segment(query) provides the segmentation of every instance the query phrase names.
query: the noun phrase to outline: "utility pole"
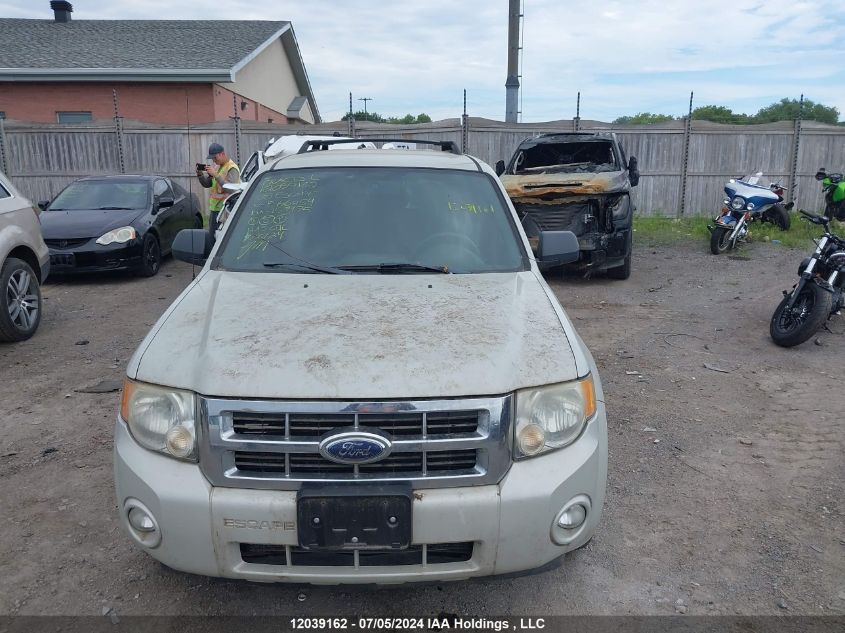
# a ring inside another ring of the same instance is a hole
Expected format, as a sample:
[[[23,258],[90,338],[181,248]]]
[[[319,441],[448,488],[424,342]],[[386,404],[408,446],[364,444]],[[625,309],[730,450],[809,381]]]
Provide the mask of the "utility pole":
[[[360,98],[357,100],[365,102],[364,103],[364,108],[365,120],[368,120],[367,113],[367,102],[373,100],[373,98],[365,97],[364,98]]]

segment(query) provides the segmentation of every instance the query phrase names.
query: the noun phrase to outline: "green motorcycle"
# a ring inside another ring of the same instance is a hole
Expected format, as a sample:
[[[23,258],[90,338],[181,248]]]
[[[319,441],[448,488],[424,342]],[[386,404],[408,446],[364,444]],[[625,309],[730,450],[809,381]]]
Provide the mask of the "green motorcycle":
[[[822,184],[826,204],[824,215],[829,218],[835,218],[840,221],[845,220],[845,181],[842,173],[834,173],[830,174],[826,173],[825,168],[820,168],[814,178]]]

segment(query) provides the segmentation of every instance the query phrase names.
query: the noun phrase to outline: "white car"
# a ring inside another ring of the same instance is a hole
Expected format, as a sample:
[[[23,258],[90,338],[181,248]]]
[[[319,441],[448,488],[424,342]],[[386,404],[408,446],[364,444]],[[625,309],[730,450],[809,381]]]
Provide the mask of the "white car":
[[[298,153],[304,144],[310,141],[352,141],[356,140],[350,137],[319,135],[286,135],[269,141],[265,150],[254,152],[246,162],[241,173],[241,181],[245,183],[250,180],[271,160]],[[356,144],[350,146],[358,149],[375,149],[375,143],[358,139]],[[337,145],[328,145],[327,149],[350,149],[349,146]]]
[[[50,267],[49,251],[42,237],[39,219],[39,210],[18,192],[4,175],[0,172],[0,341],[23,341],[34,335],[40,322],[42,311],[42,302],[40,285],[47,277]]]
[[[114,458],[117,501],[122,527],[143,550],[170,567],[193,573],[266,582],[381,583],[454,580],[524,571],[558,563],[563,554],[587,543],[597,527],[604,503],[607,468],[607,432],[604,396],[594,361],[538,268],[537,259],[561,265],[578,256],[578,240],[571,232],[541,232],[536,258],[503,187],[489,166],[444,142],[445,151],[308,151],[271,162],[248,186],[217,242],[204,230],[185,230],[176,237],[174,256],[205,267],[153,327],[130,360],[115,435]]]

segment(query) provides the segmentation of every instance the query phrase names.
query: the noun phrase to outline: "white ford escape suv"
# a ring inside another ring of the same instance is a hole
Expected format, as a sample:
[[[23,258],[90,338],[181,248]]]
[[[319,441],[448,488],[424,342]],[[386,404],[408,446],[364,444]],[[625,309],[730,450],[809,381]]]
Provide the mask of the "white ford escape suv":
[[[590,540],[602,513],[607,469],[607,438],[604,396],[593,359],[538,270],[537,260],[563,264],[578,257],[578,240],[569,232],[542,232],[536,259],[506,194],[491,167],[445,143],[431,143],[438,151],[305,151],[278,160],[250,182],[216,244],[205,230],[182,230],[174,245],[175,257],[204,265],[199,274],[153,327],[131,359],[115,433],[114,460],[117,498],[123,527],[142,549],[170,567],[193,573],[261,581],[336,583],[439,581],[530,570],[550,563]]]

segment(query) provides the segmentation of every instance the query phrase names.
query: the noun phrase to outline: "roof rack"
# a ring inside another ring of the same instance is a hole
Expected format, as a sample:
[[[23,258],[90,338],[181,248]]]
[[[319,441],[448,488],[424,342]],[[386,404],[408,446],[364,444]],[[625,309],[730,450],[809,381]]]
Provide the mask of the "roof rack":
[[[361,143],[363,142],[380,143],[393,142],[423,144],[438,146],[444,151],[459,155],[463,154],[455,141],[442,141],[424,140],[401,138],[370,138],[364,139],[358,138],[356,139],[309,140],[305,142],[297,153],[300,154],[318,150],[328,150],[330,145]]]

